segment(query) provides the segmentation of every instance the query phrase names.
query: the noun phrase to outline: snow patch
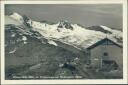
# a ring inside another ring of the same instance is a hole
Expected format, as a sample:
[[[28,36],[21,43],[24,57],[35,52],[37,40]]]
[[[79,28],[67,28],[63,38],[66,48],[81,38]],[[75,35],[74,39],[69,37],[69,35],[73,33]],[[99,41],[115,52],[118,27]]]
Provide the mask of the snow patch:
[[[54,45],[54,46],[58,46],[57,43],[53,42],[55,41],[50,40],[49,42],[48,40],[48,43]]]
[[[26,36],[22,36],[22,40],[25,41],[27,40],[27,37]]]
[[[63,67],[65,65],[63,64],[59,64],[59,67]]]
[[[80,58],[77,57],[73,60],[78,60]]]
[[[15,49],[9,52],[10,54],[15,53],[16,49],[17,48],[13,48]]]
[[[41,63],[40,63],[38,64],[37,64],[29,68],[31,70],[36,69],[41,67]]]
[[[27,44],[26,40],[25,42],[24,40],[24,44]]]
[[[12,34],[11,37],[15,37],[16,34]]]

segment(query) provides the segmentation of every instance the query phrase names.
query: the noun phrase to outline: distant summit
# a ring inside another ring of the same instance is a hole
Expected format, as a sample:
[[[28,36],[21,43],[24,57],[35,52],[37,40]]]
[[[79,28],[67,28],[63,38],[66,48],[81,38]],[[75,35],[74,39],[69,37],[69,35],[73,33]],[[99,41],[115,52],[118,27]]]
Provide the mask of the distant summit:
[[[59,23],[58,28],[64,28],[73,30],[73,27],[71,26],[71,22],[70,24],[67,20],[61,20]]]
[[[113,33],[109,30],[102,28],[105,26],[90,26],[92,27],[87,27],[87,29],[91,30],[100,31],[104,33],[111,34]]]

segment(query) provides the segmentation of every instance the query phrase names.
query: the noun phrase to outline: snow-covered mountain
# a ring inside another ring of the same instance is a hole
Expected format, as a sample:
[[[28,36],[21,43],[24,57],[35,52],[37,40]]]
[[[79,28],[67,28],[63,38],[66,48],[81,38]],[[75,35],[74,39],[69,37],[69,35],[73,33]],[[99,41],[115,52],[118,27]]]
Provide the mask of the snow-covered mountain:
[[[11,15],[5,17],[9,17],[11,21],[13,18],[13,23],[9,23],[17,26],[19,26],[21,25],[26,27],[31,29],[28,29],[39,33],[43,37],[47,39],[48,39],[49,42],[47,43],[57,46],[57,44],[53,41],[55,40],[56,42],[56,40],[73,46],[77,48],[85,48],[104,38],[106,37],[111,39],[116,42],[120,44],[122,44],[122,32],[118,30],[112,29],[106,26],[101,25],[99,26],[86,27],[86,28],[81,26],[77,24],[73,24],[68,22],[68,21],[64,20],[66,21],[63,20],[55,24],[52,24],[52,25],[45,22],[40,22],[32,20],[26,16],[22,16],[17,13],[14,13]],[[26,32],[26,29],[22,29],[25,30]],[[14,22],[15,19],[15,24]],[[19,23],[21,24],[16,24]],[[8,22],[7,24],[9,24]]]

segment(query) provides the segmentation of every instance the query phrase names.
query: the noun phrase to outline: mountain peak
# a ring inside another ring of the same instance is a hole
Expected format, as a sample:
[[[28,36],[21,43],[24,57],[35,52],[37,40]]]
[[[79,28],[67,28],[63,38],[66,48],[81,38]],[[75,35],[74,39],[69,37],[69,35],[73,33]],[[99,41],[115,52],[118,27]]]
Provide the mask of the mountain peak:
[[[15,12],[14,12],[9,16],[12,18],[18,21],[22,22],[23,21],[23,17],[19,14]]]
[[[73,30],[73,27],[71,26],[71,22],[70,24],[67,20],[61,20],[59,23],[58,28],[64,28]]]

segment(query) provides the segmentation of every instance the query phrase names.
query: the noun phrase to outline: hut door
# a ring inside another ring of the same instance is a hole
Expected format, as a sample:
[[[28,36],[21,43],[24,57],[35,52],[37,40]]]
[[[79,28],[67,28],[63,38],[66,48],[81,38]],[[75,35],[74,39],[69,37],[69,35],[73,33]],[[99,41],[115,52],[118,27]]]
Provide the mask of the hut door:
[[[101,59],[100,67],[102,68],[104,66],[104,62],[102,61],[108,60],[109,56],[108,52],[103,52]]]

